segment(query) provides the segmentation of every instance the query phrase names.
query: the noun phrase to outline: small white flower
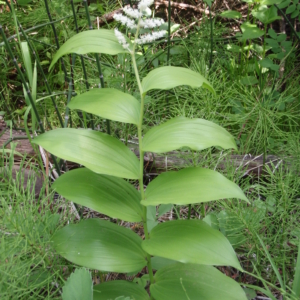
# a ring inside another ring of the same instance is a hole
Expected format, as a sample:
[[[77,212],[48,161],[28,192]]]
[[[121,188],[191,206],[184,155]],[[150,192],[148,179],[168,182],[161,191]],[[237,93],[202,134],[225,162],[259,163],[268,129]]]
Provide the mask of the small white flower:
[[[149,43],[154,41],[163,37],[167,34],[167,32],[166,30],[162,30],[160,31],[154,32],[147,34],[144,35],[140,37],[141,38],[134,41],[139,44]]]
[[[138,8],[141,12],[146,10],[149,6],[153,4],[154,0],[140,0],[142,1],[138,4]]]
[[[146,20],[141,20],[140,22],[140,26],[144,28],[151,28],[149,29],[153,28],[158,27],[163,24],[164,24],[164,20],[162,19],[144,19]]]
[[[121,44],[123,48],[129,50],[130,52],[129,48],[129,45],[126,40],[123,34],[119,31],[117,30],[119,29],[115,29],[114,31],[119,43]]]
[[[140,10],[129,8],[131,7],[124,7],[123,10],[125,13],[127,15],[132,18],[137,19],[141,17],[143,15],[138,11]]]
[[[133,29],[137,28],[137,24],[136,26],[135,21],[129,18],[128,17],[121,14],[114,14],[114,19],[127,27]]]

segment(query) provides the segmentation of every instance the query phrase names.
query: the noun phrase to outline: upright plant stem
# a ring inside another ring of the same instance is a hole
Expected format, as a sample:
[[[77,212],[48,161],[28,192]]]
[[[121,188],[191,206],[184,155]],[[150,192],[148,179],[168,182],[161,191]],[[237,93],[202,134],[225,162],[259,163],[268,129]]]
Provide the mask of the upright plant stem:
[[[135,51],[136,43],[134,43],[133,49],[131,54],[132,58],[132,62],[134,69],[138,86],[140,93],[141,100],[140,107],[140,114],[138,128],[139,151],[140,157],[140,166],[139,185],[141,196],[141,200],[145,200],[144,187],[143,181],[144,165],[144,153],[142,149],[142,128],[144,112],[144,97],[145,97],[141,83],[136,63],[135,55]],[[147,225],[147,208],[145,205],[143,208],[143,225],[144,229],[145,239],[149,239],[149,235]],[[151,284],[154,283],[153,273],[151,261],[151,256],[147,253],[147,265]],[[135,36],[135,40],[137,39],[139,31],[140,25],[140,19],[139,19]]]
[[[213,47],[213,27],[212,18],[211,11],[211,7],[209,4],[209,8],[210,22],[210,34],[211,44],[210,59],[209,67],[210,69],[212,65],[212,61]]]
[[[68,92],[67,105],[70,101],[72,96],[73,88],[73,83],[72,76],[70,76],[69,83],[69,88]],[[65,118],[64,127],[66,128],[68,126],[68,122],[70,118],[69,113],[69,108],[68,106],[66,107]],[[72,54],[71,69],[73,69],[75,61],[76,55],[77,54]],[[70,125],[72,128],[72,124],[70,119]]]
[[[167,57],[167,64],[170,65],[170,35],[171,31],[170,33],[171,19],[171,9],[170,0],[168,2],[168,40]]]

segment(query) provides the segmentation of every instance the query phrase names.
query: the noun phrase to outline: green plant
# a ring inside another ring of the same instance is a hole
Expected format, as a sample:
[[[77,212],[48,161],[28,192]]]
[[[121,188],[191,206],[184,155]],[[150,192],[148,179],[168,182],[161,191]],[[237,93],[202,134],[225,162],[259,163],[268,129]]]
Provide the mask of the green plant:
[[[14,166],[14,155],[21,155],[15,150],[16,144],[12,142],[11,149],[0,149],[0,237],[1,241],[0,258],[0,291],[1,299],[44,299],[50,297],[53,299],[59,298],[60,294],[57,287],[63,284],[61,269],[56,267],[61,264],[61,258],[54,256],[49,244],[54,233],[57,229],[60,216],[57,207],[53,208],[53,200],[54,193],[49,194],[45,197],[46,182],[41,182],[41,175],[32,164],[25,162],[24,156],[19,166]],[[40,197],[36,195],[40,193]]]
[[[181,85],[188,85],[195,88],[201,86],[214,93],[213,89],[206,79],[194,71],[177,67],[163,67],[152,70],[141,82],[136,64],[135,53],[138,44],[153,38],[162,36],[162,33],[139,36],[140,26],[156,21],[144,19],[150,1],[142,0],[139,5],[139,10],[126,11],[128,15],[135,17],[137,21],[124,17],[135,31],[135,37],[133,42],[118,31],[101,30],[82,32],[66,42],[55,55],[50,67],[63,55],[69,53],[85,54],[91,52],[99,52],[112,55],[120,53],[130,54],[140,94],[140,101],[129,95],[115,89],[95,89],[74,98],[69,104],[70,109],[78,109],[112,120],[136,125],[138,132],[140,161],[121,141],[104,133],[88,130],[78,130],[69,128],[52,130],[34,139],[34,143],[38,144],[59,157],[77,162],[87,167],[65,173],[55,182],[54,187],[57,191],[68,199],[112,217],[131,222],[143,222],[145,241],[131,230],[105,220],[89,219],[65,227],[53,237],[54,246],[58,253],[74,263],[103,271],[114,272],[136,272],[148,266],[151,298],[158,299],[246,299],[245,294],[238,284],[218,271],[211,265],[228,265],[243,270],[230,244],[221,233],[200,220],[180,220],[163,223],[158,225],[150,215],[155,215],[156,206],[171,204],[183,205],[225,198],[238,198],[248,201],[238,186],[217,172],[197,167],[187,168],[177,172],[167,172],[154,179],[145,190],[143,181],[144,165],[143,157],[145,152],[165,152],[184,147],[198,151],[214,145],[227,149],[236,147],[233,137],[221,127],[206,120],[177,117],[151,129],[142,137],[145,96],[147,92],[154,89],[169,89]],[[94,289],[94,297],[105,299],[119,296],[130,296],[139,299],[150,299],[143,288],[133,283],[129,284],[122,281],[98,284]],[[121,178],[139,180],[139,193],[130,183]],[[157,271],[154,276],[153,270],[154,266]]]

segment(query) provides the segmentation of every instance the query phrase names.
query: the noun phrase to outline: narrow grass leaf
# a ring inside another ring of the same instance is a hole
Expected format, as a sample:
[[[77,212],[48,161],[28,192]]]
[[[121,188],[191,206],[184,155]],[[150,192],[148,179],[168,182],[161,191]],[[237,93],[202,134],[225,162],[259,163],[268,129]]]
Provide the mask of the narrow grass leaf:
[[[257,237],[260,242],[261,246],[262,246],[267,257],[273,269],[280,284],[281,288],[285,289],[285,286],[283,282],[282,278],[275,263],[269,253],[265,245],[262,240],[258,234],[256,234]]]
[[[211,92],[215,94],[215,92],[213,88],[207,80],[200,74],[187,68],[168,66],[164,66],[166,67],[161,67],[153,70],[149,72],[147,76],[142,80],[142,84],[143,94],[150,90],[155,89],[160,89],[167,90],[178,86],[185,85],[191,86],[193,88],[197,88],[202,86],[207,89]]]
[[[299,240],[298,251],[297,260],[295,269],[295,273],[293,283],[293,291],[297,297],[300,297],[300,242]]]
[[[150,300],[149,296],[145,289],[139,285],[135,283],[122,280],[117,280],[113,281],[104,282],[95,286],[94,285],[93,300],[113,299],[117,299],[122,296],[126,299],[146,300]]]
[[[72,109],[78,109],[98,116],[116,121],[127,123],[137,124],[139,123],[140,107],[140,103],[132,96],[112,88],[107,88],[103,89],[94,89],[87,92],[79,95],[75,97],[71,101],[68,106]]]
[[[114,55],[121,53],[129,53],[129,51],[124,49],[117,39],[113,30],[101,29],[95,30],[85,31],[77,34],[64,43],[59,49],[54,56],[49,69],[51,69],[58,59],[64,55],[71,53],[81,54],[94,53],[100,53]]]
[[[131,222],[138,222],[142,221],[143,210],[140,201],[140,193],[129,183],[123,179],[111,176],[97,174],[85,168],[82,168],[70,171],[61,176],[54,182],[53,187],[57,192],[67,199],[78,204],[85,206],[91,209],[104,214],[112,218],[116,218]]]
[[[24,64],[27,77],[28,80],[31,87],[32,87],[33,79],[32,63],[30,54],[28,44],[27,42],[21,42],[21,48],[23,59]]]
[[[185,299],[188,300],[220,300],[218,299],[227,300],[247,300],[246,294],[236,281],[225,275],[215,268],[211,266],[187,264],[175,264],[163,268],[157,271],[154,278],[155,283],[150,286],[151,295],[157,300],[166,300],[164,299],[181,300]]]
[[[172,171],[161,174],[152,181],[150,183],[147,187],[145,194],[145,200],[141,201],[142,204],[146,206],[150,205],[169,204],[173,204],[182,205],[205,202],[227,198],[237,198],[242,199],[248,202],[248,201],[242,190],[234,183],[221,174],[215,171],[207,169],[195,167],[191,167],[178,171]]]
[[[79,224],[67,225],[56,233],[53,238],[54,246],[57,252],[63,257],[76,264],[89,268],[110,272],[118,272],[123,273],[141,270],[146,264],[146,253],[142,250],[141,245],[142,239],[130,229],[122,227],[108,221],[97,219],[82,220]]]
[[[231,245],[221,232],[217,231],[201,220],[177,220],[160,224],[151,230],[150,239],[142,241],[142,248],[151,255],[166,258],[184,263],[190,263],[221,266],[228,265],[242,271],[242,268]]]
[[[93,300],[93,284],[90,272],[86,269],[82,268],[80,269],[76,269],[74,273],[72,273],[65,284],[63,288],[62,299],[65,300],[83,300],[81,299],[89,300]]]
[[[52,130],[41,135],[34,139],[33,143],[40,145],[48,151],[58,157],[81,164],[93,171],[97,173],[110,175],[124,178],[135,179],[139,179],[139,161],[133,152],[120,141],[115,138],[103,133],[90,130],[75,129],[69,128],[60,129]]]
[[[191,119],[184,117],[176,117],[164,123],[149,130],[144,136],[142,146],[143,151],[149,152],[162,153],[178,149],[184,147],[188,147],[193,150],[201,150],[213,146],[218,146],[227,149],[234,148],[232,149],[237,149],[233,136],[228,133],[224,128],[212,122],[201,119]]]

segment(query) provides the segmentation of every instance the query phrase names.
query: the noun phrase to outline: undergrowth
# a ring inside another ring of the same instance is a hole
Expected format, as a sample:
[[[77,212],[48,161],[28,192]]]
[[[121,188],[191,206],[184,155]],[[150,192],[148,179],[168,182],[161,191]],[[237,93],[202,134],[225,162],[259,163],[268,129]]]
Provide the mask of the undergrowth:
[[[299,145],[299,68],[297,56],[286,57],[284,76],[280,77],[273,70],[264,74],[263,86],[244,84],[238,79],[241,71],[241,58],[239,54],[228,51],[227,42],[221,39],[230,32],[223,23],[214,23],[214,40],[213,65],[209,69],[209,22],[204,22],[201,26],[197,26],[186,36],[182,33],[177,36],[171,47],[169,64],[188,67],[204,75],[216,90],[216,96],[200,89],[192,90],[182,87],[166,91],[154,91],[145,100],[145,133],[153,126],[164,122],[172,117],[183,116],[210,120],[226,128],[235,138],[239,148],[238,154],[265,155],[272,154],[281,158],[273,164],[268,165],[262,174],[245,174],[245,170],[232,164],[230,151],[221,152],[216,148],[200,152],[191,152],[187,164],[215,169],[224,173],[227,177],[240,185],[251,201],[250,205],[229,200],[210,204],[192,206],[192,218],[204,218],[223,233],[233,245],[245,270],[256,274],[259,279],[239,274],[230,274],[239,277],[242,283],[263,286],[262,279],[278,288],[278,279],[257,235],[261,238],[281,274],[286,285],[290,287],[293,278],[298,245],[300,240],[299,217],[300,212]],[[2,170],[13,166],[7,161],[2,160],[0,176],[0,228],[1,242],[0,265],[0,299],[60,299],[61,289],[66,279],[76,266],[72,265],[56,255],[51,246],[51,237],[59,227],[74,220],[70,210],[60,199],[55,198],[51,188],[45,197],[47,181],[43,185],[39,198],[30,187],[22,189],[22,171],[17,181]],[[17,127],[24,127],[25,102],[18,74],[8,60],[6,50],[1,46],[0,63],[4,71],[0,73],[0,93],[5,95],[5,101],[0,101],[0,110],[6,112],[6,116],[15,120]],[[128,56],[118,55],[115,60],[103,55],[101,61],[105,85],[136,95],[137,89]],[[56,49],[53,43],[54,37],[50,27],[42,27],[27,34],[34,45],[46,73]],[[52,1],[50,9],[55,19],[64,19],[56,24],[61,45],[76,33],[73,24],[71,7],[59,1]],[[153,68],[167,64],[165,44],[144,45],[137,63],[142,75]],[[32,8],[17,9],[17,17],[22,21],[23,29],[49,22],[43,1],[37,1]],[[59,111],[64,115],[68,95],[60,93],[68,88],[62,68],[58,67],[46,76],[55,95]],[[53,128],[60,126],[50,99],[45,99],[38,108],[46,127],[45,115]],[[112,134],[126,141],[136,137],[137,133],[131,125],[113,122],[111,126]],[[72,73],[68,71],[77,94],[85,92],[86,87],[79,59],[77,59]],[[96,88],[99,83],[94,57],[85,57],[88,81],[91,87]],[[90,11],[93,23],[99,10],[103,14],[116,8],[111,2],[92,4]],[[2,23],[7,24],[6,31],[7,37],[15,34],[13,21],[9,13],[1,13]],[[78,18],[79,32],[88,29],[83,6],[78,5]],[[71,111],[72,127],[88,126],[77,113]],[[174,207],[172,217],[186,218],[189,210],[185,207]],[[107,131],[106,121],[93,116],[95,127],[101,131]],[[38,93],[38,98],[45,96],[45,88],[41,83]],[[65,57],[65,63],[70,71],[70,57]],[[21,166],[33,168],[32,164],[22,161]],[[32,172],[29,179],[33,187],[35,176]],[[279,297],[281,292],[272,287],[272,292]],[[113,28],[115,24],[109,23],[104,28]],[[16,57],[21,55],[16,47]],[[7,111],[7,105],[11,111],[11,116]],[[103,273],[98,279],[104,280]],[[225,167],[220,168],[220,161]],[[257,59],[254,53],[252,58]]]

